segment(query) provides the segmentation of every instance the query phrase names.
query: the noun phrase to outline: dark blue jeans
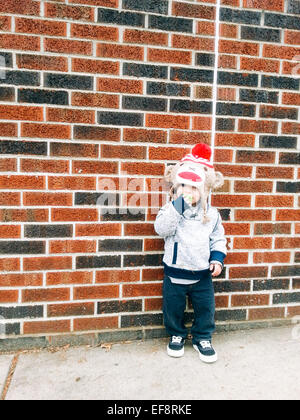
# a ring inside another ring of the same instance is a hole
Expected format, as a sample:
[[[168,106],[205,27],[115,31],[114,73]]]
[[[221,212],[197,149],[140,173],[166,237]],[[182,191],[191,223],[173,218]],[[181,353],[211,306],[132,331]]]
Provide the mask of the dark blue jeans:
[[[185,325],[184,320],[184,315],[186,307],[186,296],[189,295],[194,311],[194,321],[191,329],[191,333],[193,337],[193,344],[202,340],[211,340],[213,332],[215,331],[215,303],[214,290],[211,273],[208,271],[207,275],[198,282],[192,285],[184,285],[172,283],[169,277],[165,275],[163,287],[163,303],[164,321],[167,332],[171,336],[180,336],[186,339],[188,335],[188,330]]]

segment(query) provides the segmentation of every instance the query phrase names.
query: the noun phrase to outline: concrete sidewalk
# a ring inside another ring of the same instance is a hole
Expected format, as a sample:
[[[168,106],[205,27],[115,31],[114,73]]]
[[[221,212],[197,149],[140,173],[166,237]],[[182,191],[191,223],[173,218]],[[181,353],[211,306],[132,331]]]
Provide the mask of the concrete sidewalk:
[[[258,400],[262,399],[277,400],[300,400],[300,338],[294,339],[292,333],[292,326],[231,332],[214,335],[214,345],[219,355],[219,361],[212,365],[203,364],[189,341],[186,345],[185,356],[181,359],[172,359],[166,355],[167,339],[161,339],[109,345],[105,347],[81,347],[64,349],[53,353],[48,350],[20,353],[15,371],[9,384],[6,379],[14,355],[0,355],[0,387],[9,385],[6,396],[7,400],[122,400],[212,400],[216,399],[229,400]]]

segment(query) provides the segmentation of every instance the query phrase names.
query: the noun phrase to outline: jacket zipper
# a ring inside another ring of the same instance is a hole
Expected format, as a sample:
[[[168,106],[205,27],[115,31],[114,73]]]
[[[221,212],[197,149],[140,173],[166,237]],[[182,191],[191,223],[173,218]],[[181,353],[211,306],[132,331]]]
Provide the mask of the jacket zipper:
[[[177,261],[178,249],[178,242],[176,242],[174,243],[173,254],[173,259],[172,264],[175,265],[176,265]]]

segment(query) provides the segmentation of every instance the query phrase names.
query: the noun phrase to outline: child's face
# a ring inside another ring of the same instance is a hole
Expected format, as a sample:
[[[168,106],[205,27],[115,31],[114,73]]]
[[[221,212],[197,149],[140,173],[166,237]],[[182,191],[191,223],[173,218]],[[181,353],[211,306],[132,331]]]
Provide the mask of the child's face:
[[[176,193],[177,197],[181,196],[182,195],[186,202],[190,205],[194,205],[199,202],[199,201],[201,197],[199,190],[195,187],[188,185],[183,184],[179,186],[178,187]]]

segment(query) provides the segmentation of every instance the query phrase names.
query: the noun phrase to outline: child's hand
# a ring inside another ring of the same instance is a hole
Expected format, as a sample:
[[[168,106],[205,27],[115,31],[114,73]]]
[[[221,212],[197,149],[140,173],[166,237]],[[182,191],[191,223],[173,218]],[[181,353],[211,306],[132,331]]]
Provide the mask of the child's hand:
[[[210,266],[210,271],[212,272],[212,276],[214,277],[218,277],[221,273],[222,272],[222,268],[221,264],[216,263],[212,263]]]

